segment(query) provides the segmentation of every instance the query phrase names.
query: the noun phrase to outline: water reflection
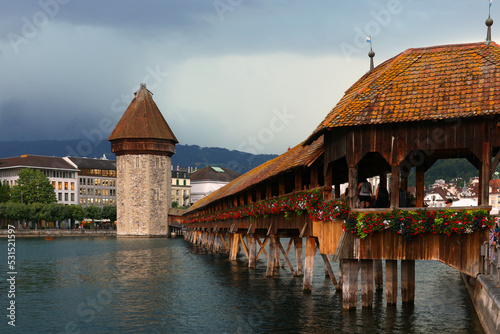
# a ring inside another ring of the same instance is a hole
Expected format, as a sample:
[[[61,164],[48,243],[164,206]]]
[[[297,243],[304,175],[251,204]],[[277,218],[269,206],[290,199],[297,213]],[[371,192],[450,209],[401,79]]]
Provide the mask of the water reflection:
[[[384,291],[375,291],[373,308],[342,311],[342,295],[335,290],[329,278],[325,278],[321,257],[316,257],[312,294],[302,294],[302,279],[292,276],[288,268],[279,268],[276,278],[265,277],[266,267],[265,261],[258,261],[256,268],[248,269],[245,260],[229,261],[226,255],[210,254],[179,239],[133,239],[67,238],[48,241],[41,239],[20,239],[18,246],[18,321],[13,333],[62,333],[79,331],[83,333],[130,333],[141,332],[164,333],[440,333],[444,331],[456,333],[482,333],[478,320],[459,274],[454,270],[439,263],[416,261],[416,296],[414,305],[386,306]],[[0,307],[6,309],[7,298],[0,298]],[[0,241],[0,249],[5,249],[7,241]],[[0,290],[5,291],[7,284],[1,281]],[[5,332],[5,322],[0,325],[0,332]],[[334,272],[338,273],[338,265],[333,263]],[[293,251],[289,259],[295,265]],[[357,295],[361,306],[361,289]]]

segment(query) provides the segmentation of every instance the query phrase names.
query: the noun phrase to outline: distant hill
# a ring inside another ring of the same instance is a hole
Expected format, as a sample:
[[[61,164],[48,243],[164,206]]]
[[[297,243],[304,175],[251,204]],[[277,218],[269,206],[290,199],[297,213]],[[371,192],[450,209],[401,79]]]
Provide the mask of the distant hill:
[[[255,155],[244,152],[215,147],[207,148],[194,145],[184,145],[178,144],[176,147],[176,153],[172,158],[172,164],[175,169],[178,165],[180,168],[195,167],[199,169],[208,166],[217,166],[229,168],[242,174],[277,156],[272,154],[265,154]],[[104,154],[108,159],[115,160],[116,156],[111,151],[111,146],[109,142],[105,140],[96,141],[92,143],[88,140],[72,140],[64,141],[47,140],[43,141],[35,141],[23,142],[19,141],[5,142],[0,142],[0,158],[19,156],[25,154],[63,157],[66,156],[96,158],[101,158]]]

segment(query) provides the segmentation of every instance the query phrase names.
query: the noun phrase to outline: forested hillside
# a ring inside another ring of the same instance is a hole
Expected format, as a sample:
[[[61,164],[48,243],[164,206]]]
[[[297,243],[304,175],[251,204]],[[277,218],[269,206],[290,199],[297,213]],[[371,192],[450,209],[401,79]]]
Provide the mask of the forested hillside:
[[[186,145],[178,144],[176,147],[176,153],[172,158],[172,164],[175,169],[178,165],[180,168],[195,167],[199,169],[210,165],[214,166],[227,167],[242,174],[277,156],[270,154],[253,155],[249,153],[221,148],[206,148],[195,145]],[[66,156],[96,158],[101,158],[104,154],[109,159],[113,160],[117,158],[111,151],[111,144],[106,140],[100,140],[93,143],[87,140],[74,140],[70,141],[58,141],[0,142],[0,158],[19,156],[25,154],[63,157]]]

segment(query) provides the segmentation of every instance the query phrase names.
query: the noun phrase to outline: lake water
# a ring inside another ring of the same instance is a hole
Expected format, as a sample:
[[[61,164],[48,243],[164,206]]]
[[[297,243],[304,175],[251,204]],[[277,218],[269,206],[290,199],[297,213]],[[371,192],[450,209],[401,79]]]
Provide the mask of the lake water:
[[[0,240],[0,268],[3,278],[0,284],[1,333],[365,333],[483,333],[472,304],[458,272],[438,262],[416,261],[416,299],[413,307],[403,307],[400,301],[394,307],[387,307],[384,293],[375,294],[373,309],[341,310],[342,299],[325,276],[321,256],[316,257],[312,294],[301,293],[302,279],[292,277],[288,270],[281,269],[276,277],[265,278],[266,262],[259,259],[256,269],[248,269],[243,255],[240,261],[230,262],[225,255],[209,254],[180,239],[60,238],[55,240],[35,239],[18,239],[16,245],[16,327],[9,326],[7,317],[9,305],[7,275],[7,239]]]

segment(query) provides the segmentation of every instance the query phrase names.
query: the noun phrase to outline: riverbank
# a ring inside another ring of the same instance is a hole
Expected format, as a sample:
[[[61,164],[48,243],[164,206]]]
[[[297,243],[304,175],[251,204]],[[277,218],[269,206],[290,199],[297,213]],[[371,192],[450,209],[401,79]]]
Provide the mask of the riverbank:
[[[81,229],[67,230],[69,229],[48,229],[28,230],[24,230],[15,229],[15,237],[18,238],[43,237],[116,237],[116,230],[103,230]],[[8,230],[3,228],[0,232],[0,238],[4,238],[8,236]]]
[[[475,278],[462,274],[462,277],[467,287],[469,293],[483,328],[486,333],[500,333],[500,287],[496,287],[496,276],[491,281],[489,275],[479,275]]]

